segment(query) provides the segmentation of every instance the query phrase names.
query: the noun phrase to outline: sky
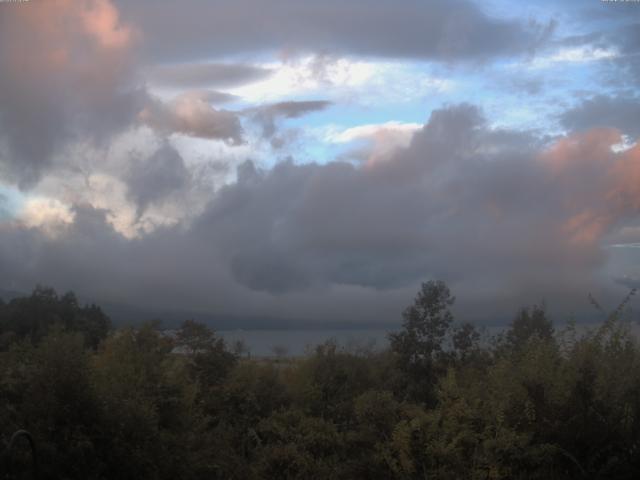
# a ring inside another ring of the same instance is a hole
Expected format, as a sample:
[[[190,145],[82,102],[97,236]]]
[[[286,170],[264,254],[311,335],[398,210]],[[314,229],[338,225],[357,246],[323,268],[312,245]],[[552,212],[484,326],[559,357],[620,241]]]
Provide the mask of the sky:
[[[512,316],[519,307],[543,301],[558,318],[579,317],[589,309],[588,293],[612,307],[640,282],[640,41],[640,3],[591,0],[519,2],[496,0],[233,0],[30,0],[0,3],[0,289],[28,291],[39,283],[100,301],[246,317],[311,322],[396,323],[424,280],[443,279],[457,297],[456,314],[475,323],[491,324]]]

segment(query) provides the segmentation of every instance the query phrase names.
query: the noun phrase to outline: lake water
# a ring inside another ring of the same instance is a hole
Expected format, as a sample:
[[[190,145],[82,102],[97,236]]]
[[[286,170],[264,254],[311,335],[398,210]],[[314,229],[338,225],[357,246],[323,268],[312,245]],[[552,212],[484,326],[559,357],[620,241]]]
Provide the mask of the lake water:
[[[223,337],[229,345],[240,340],[244,342],[252,356],[275,356],[277,350],[281,355],[294,356],[303,355],[316,346],[330,340],[334,340],[338,345],[352,349],[363,348],[384,349],[388,344],[387,336],[393,329],[337,329],[335,330],[222,330],[215,332]]]
[[[376,349],[385,349],[388,345],[388,334],[394,331],[398,331],[400,327],[395,328],[379,329],[368,328],[364,329],[318,329],[296,330],[291,329],[251,330],[220,330],[216,332],[231,346],[237,341],[243,341],[252,356],[299,356],[308,352],[318,345],[330,340],[335,341],[338,345],[353,350],[361,348]],[[481,343],[488,342],[491,337],[500,333],[505,327],[492,326],[480,328],[482,336]],[[584,333],[600,325],[592,323],[576,325],[578,333]],[[629,324],[633,333],[640,339],[640,325],[636,322]],[[556,325],[556,332],[563,330],[563,325]]]

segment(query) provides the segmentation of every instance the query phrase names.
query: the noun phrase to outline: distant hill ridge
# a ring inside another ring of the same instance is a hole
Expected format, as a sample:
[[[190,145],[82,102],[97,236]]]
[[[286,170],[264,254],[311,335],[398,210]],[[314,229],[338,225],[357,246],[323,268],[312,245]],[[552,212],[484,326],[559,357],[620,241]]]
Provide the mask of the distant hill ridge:
[[[169,329],[176,328],[185,320],[189,319],[204,323],[215,330],[283,330],[287,329],[306,330],[378,328],[394,328],[398,326],[395,322],[375,323],[369,322],[365,323],[342,320],[322,321],[313,321],[298,319],[277,318],[258,316],[225,314],[179,309],[155,308],[87,298],[78,294],[79,304],[96,304],[107,314],[116,327],[132,325],[139,325],[148,321],[161,321],[161,327]],[[7,302],[15,298],[28,297],[31,293],[5,289],[0,289],[0,299]],[[64,294],[62,290],[57,294]]]
[[[0,289],[0,297],[3,301],[7,302],[15,298],[24,297],[30,295],[23,292],[22,292],[11,290]]]

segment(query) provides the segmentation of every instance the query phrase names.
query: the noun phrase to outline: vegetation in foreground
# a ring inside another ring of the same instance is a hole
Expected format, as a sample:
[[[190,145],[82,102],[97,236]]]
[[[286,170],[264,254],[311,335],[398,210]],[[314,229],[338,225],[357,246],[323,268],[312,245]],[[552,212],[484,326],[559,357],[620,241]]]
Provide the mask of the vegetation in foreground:
[[[257,361],[241,357],[204,325],[187,320],[173,337],[162,333],[151,324],[114,331],[98,306],[81,307],[72,293],[60,296],[50,289],[37,288],[30,297],[0,304],[0,431],[5,442],[13,431],[24,428],[31,432],[37,444],[41,479],[513,479],[640,478],[640,347],[622,318],[624,303],[596,329],[580,334],[570,326],[557,333],[541,306],[521,310],[505,333],[485,343],[472,325],[455,323],[449,310],[454,300],[442,282],[427,282],[404,313],[403,329],[391,336],[388,351],[347,351],[328,341],[304,358],[285,363]],[[31,460],[26,449],[17,449],[4,461],[11,478],[28,478]]]

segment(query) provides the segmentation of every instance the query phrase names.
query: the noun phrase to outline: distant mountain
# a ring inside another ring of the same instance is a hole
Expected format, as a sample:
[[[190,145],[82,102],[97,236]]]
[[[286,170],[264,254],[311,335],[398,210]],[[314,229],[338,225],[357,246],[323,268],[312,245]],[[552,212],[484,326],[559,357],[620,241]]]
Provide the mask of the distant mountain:
[[[206,324],[215,330],[291,330],[322,330],[331,329],[336,330],[370,328],[397,328],[399,323],[390,322],[380,323],[361,323],[341,320],[321,321],[312,321],[301,319],[291,319],[256,316],[244,316],[178,309],[157,308],[141,306],[84,297],[78,293],[78,299],[81,304],[93,303],[99,306],[110,318],[116,327],[139,325],[148,321],[159,321],[162,328],[172,329],[177,327],[185,320],[189,319],[198,321]],[[30,295],[30,293],[0,289],[0,297],[3,301],[7,302],[13,299]]]
[[[159,320],[163,328],[171,329],[177,327],[185,320],[189,319],[204,323],[216,330],[235,330],[239,329],[248,330],[287,330],[291,329],[300,330],[312,330],[368,328],[397,328],[399,323],[388,323],[380,324],[343,321],[312,321],[300,319],[291,319],[256,316],[244,316],[206,312],[177,309],[164,309],[138,306],[116,303],[95,301],[111,319],[116,326],[131,325],[138,325],[147,321]]]
[[[12,290],[8,290],[0,289],[0,297],[3,301],[8,302],[13,299],[16,298],[27,296],[28,294],[21,292]]]

